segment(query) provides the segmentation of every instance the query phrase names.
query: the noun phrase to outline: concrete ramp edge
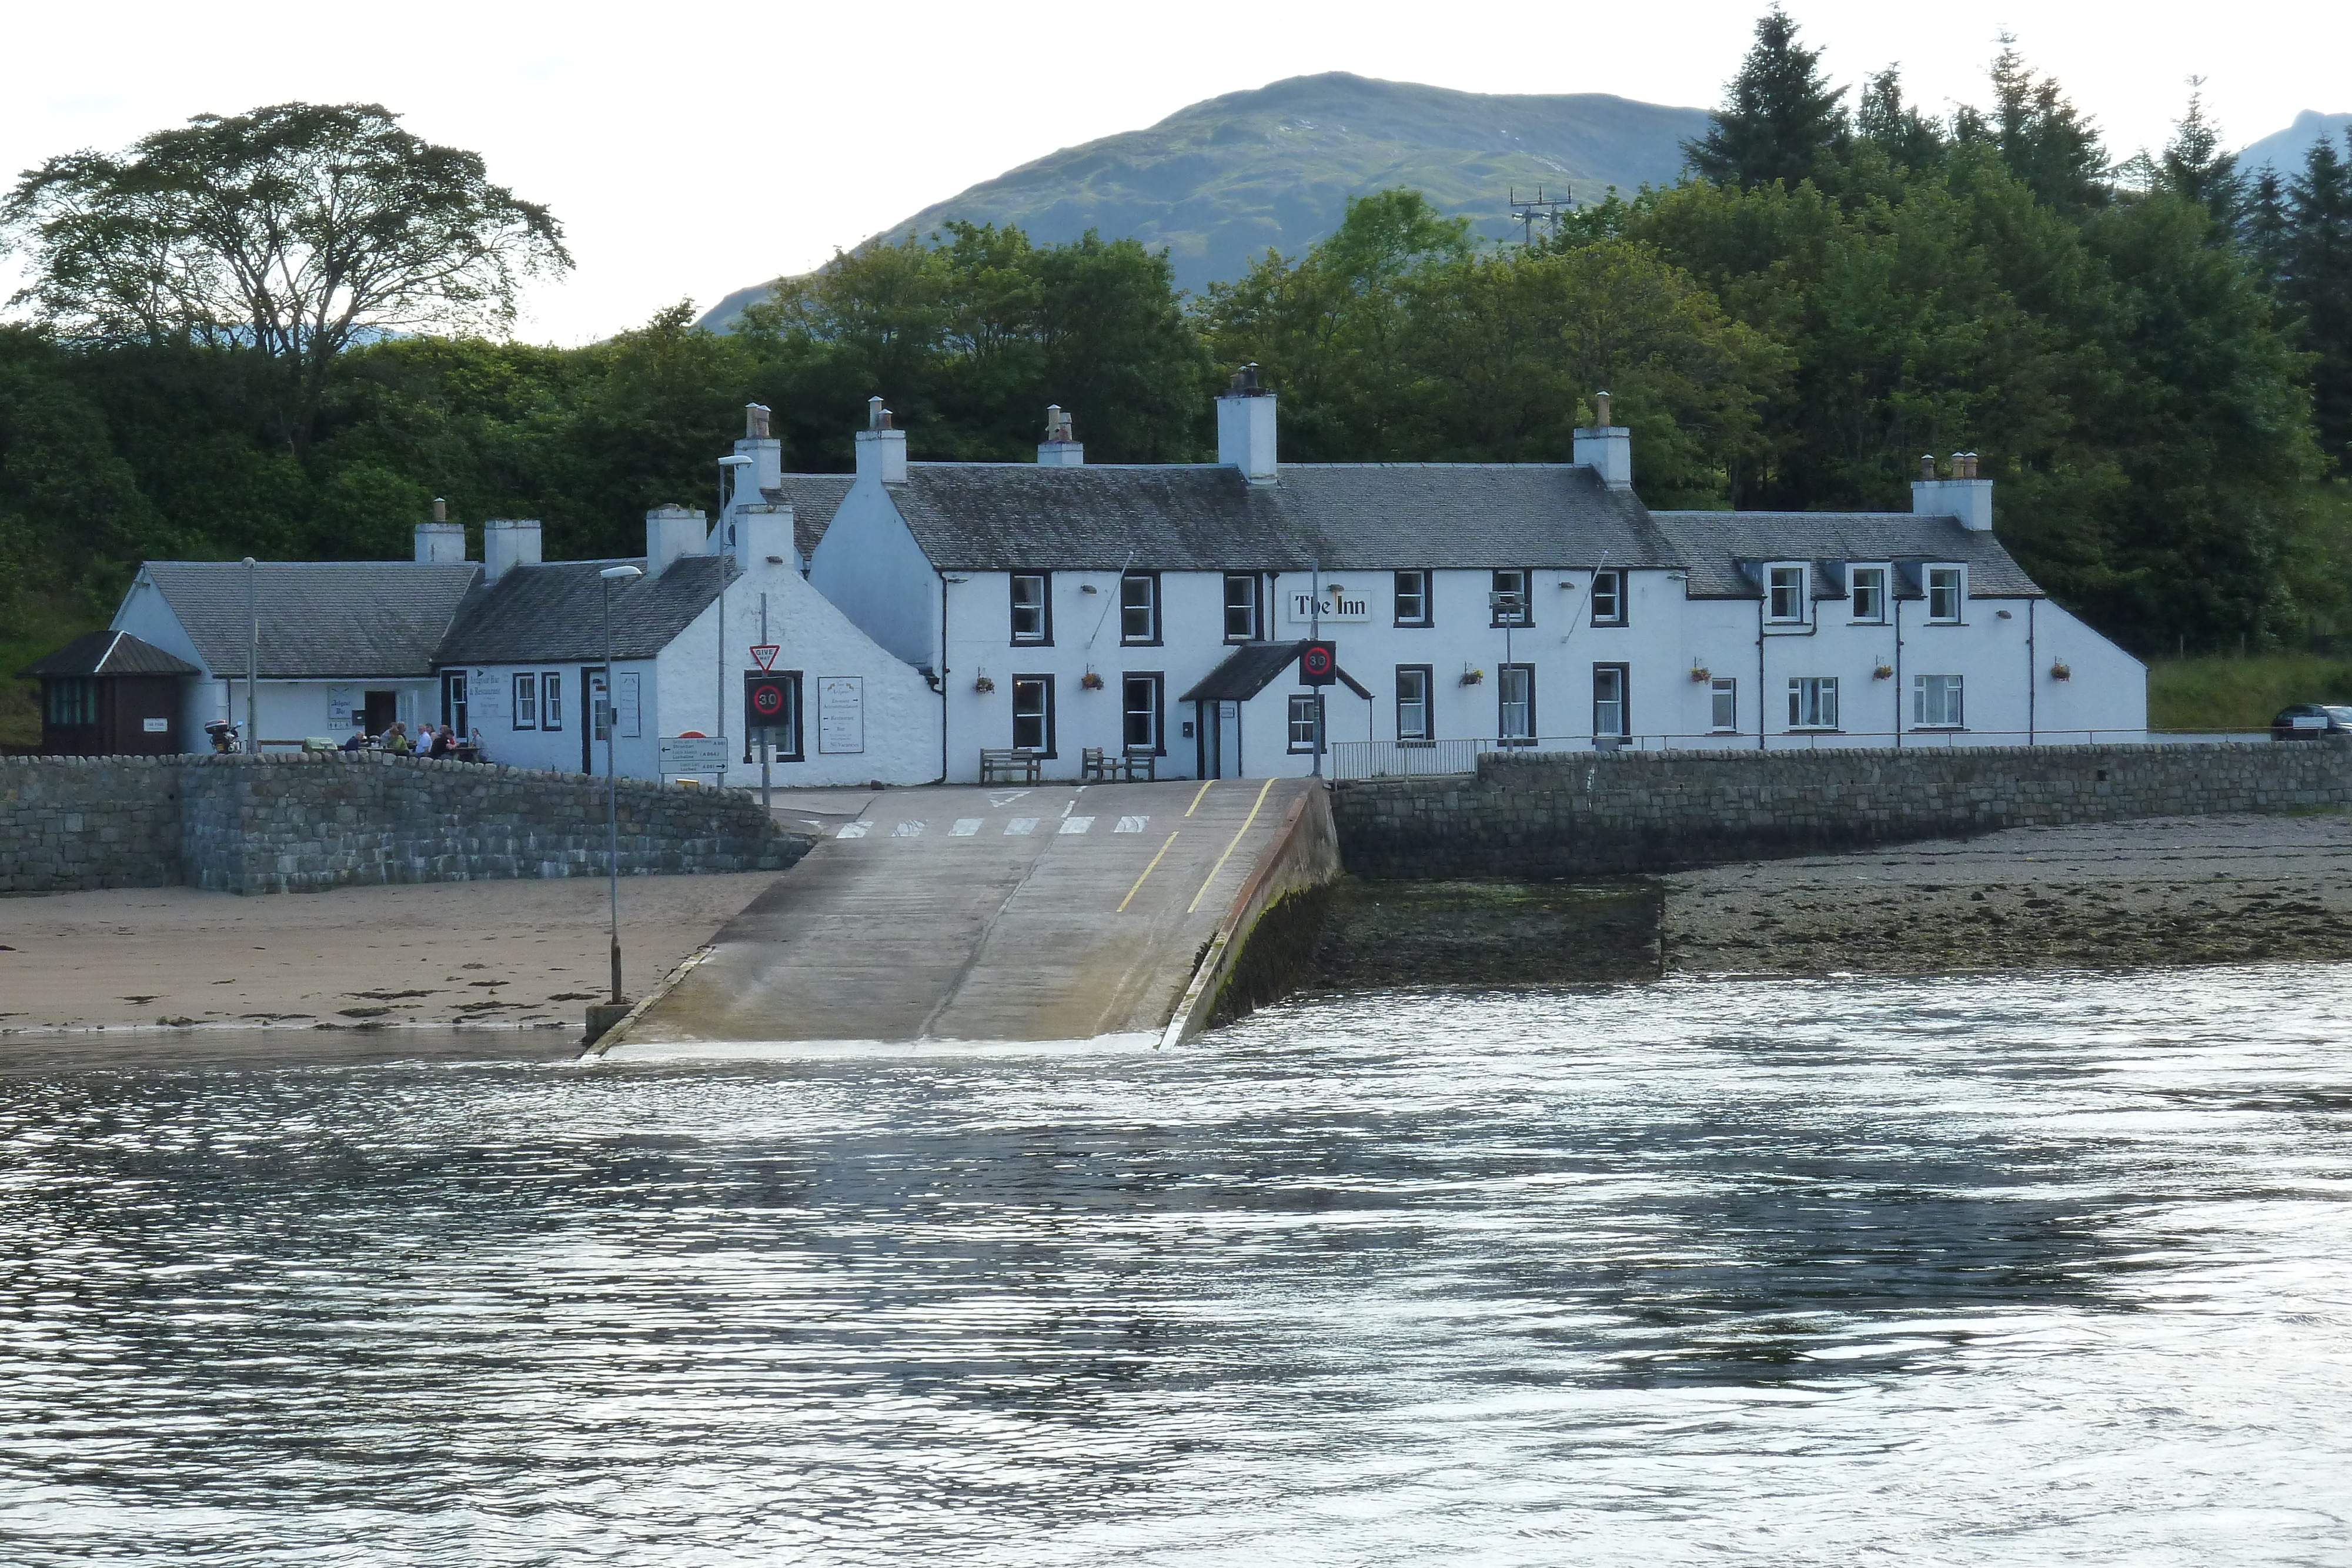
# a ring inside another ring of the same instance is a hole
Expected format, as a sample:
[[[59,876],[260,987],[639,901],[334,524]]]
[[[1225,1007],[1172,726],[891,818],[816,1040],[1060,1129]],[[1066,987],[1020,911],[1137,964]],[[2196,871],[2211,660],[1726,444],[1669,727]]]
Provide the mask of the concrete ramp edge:
[[[1220,997],[1245,952],[1260,916],[1287,895],[1334,882],[1342,873],[1328,787],[1318,784],[1297,794],[1286,810],[1274,841],[1242,887],[1207,946],[1186,991],[1160,1038],[1163,1049],[1203,1032],[1216,1014]]]

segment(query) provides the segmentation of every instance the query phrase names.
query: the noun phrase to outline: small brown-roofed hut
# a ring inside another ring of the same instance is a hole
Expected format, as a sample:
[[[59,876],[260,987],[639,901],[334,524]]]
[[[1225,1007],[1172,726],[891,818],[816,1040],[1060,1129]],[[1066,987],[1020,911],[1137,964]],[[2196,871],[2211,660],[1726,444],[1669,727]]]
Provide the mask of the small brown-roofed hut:
[[[21,678],[38,678],[42,687],[43,754],[74,756],[169,755],[195,750],[192,738],[179,734],[183,679],[201,673],[193,665],[122,631],[90,632],[16,672]]]

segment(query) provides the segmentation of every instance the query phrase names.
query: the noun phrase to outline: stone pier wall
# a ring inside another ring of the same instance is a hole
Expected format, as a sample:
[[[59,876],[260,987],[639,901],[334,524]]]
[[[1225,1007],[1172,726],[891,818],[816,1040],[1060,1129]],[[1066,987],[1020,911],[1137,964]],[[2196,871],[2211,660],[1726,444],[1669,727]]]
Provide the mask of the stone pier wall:
[[[2090,822],[2158,816],[2341,809],[2352,805],[2352,741],[2327,739],[2283,743],[1724,753],[1634,753],[1482,757],[1475,778],[1348,781],[1334,787],[1333,812],[1347,870],[1367,877],[1542,879],[1659,872],[2026,826]]]
[[[0,758],[0,894],[179,883],[236,893],[309,892],[352,884],[603,875],[606,841],[604,781],[584,776],[382,755],[377,753],[117,758]],[[806,852],[807,840],[777,831],[771,818],[745,795],[622,779],[616,789],[620,872],[632,874],[782,869]]]

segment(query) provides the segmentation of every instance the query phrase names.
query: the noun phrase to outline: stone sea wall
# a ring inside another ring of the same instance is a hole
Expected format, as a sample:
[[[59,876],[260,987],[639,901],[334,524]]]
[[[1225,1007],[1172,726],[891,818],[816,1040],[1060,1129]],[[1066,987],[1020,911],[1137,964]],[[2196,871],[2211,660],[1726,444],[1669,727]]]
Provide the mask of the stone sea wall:
[[[241,894],[314,891],[352,884],[599,875],[605,870],[605,782],[587,776],[364,753],[141,758],[0,758],[0,894],[180,883]],[[626,779],[618,781],[619,868],[623,875],[782,869],[806,852],[807,840],[781,832],[753,800],[738,794]]]
[[[1482,757],[1475,778],[1349,781],[1334,787],[1332,807],[1345,865],[1352,874],[1378,878],[1553,878],[1653,873],[2027,826],[2092,822],[2158,816],[2341,809],[2352,804],[2352,742],[2328,739],[2284,743],[1720,753],[1635,753]]]

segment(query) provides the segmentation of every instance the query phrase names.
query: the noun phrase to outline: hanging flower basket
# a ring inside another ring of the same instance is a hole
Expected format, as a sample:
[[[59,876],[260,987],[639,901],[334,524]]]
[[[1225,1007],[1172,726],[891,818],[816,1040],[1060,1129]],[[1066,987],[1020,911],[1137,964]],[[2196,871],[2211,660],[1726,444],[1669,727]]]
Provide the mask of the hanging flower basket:
[[[1874,668],[1873,674],[1873,679],[1883,680],[1893,678],[1895,672],[1891,665],[1881,664]]]
[[[1460,680],[1461,685],[1467,686],[1479,685],[1483,681],[1485,673],[1482,668],[1473,667],[1465,667]]]
[[[1083,688],[1088,690],[1102,690],[1105,685],[1103,676],[1089,669],[1082,675],[1080,684]]]
[[[1711,679],[1711,670],[1705,666],[1694,665],[1690,672],[1690,679],[1695,683],[1706,683]]]
[[[2053,680],[2065,681],[2071,679],[2071,667],[2063,661],[2054,661],[2049,673]]]
[[[980,694],[992,693],[996,688],[992,678],[983,674],[977,676],[973,684],[974,692]]]

